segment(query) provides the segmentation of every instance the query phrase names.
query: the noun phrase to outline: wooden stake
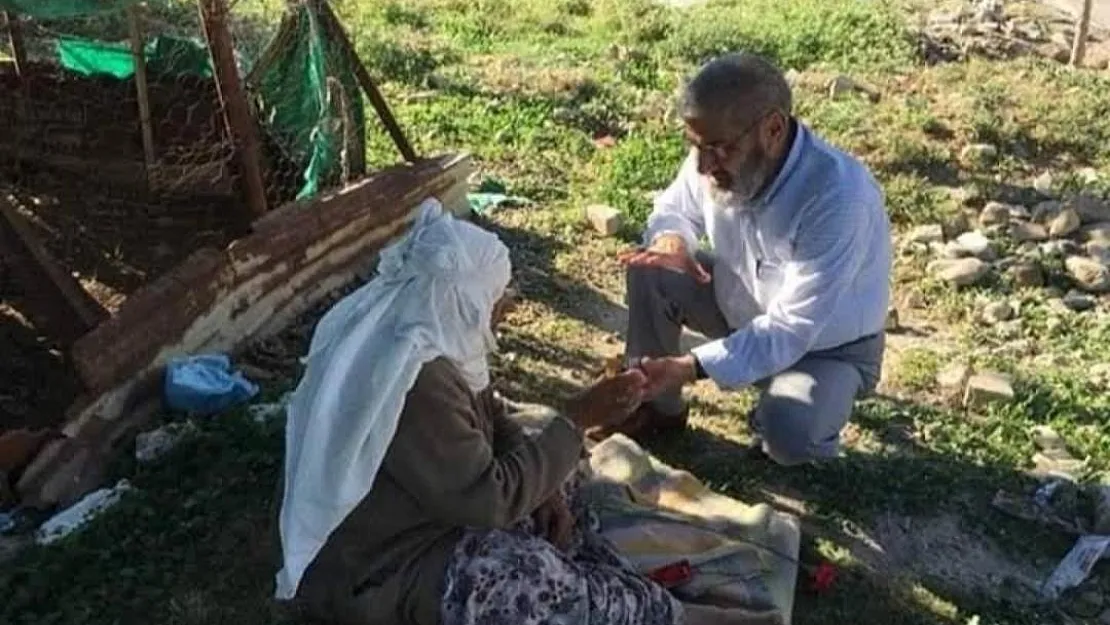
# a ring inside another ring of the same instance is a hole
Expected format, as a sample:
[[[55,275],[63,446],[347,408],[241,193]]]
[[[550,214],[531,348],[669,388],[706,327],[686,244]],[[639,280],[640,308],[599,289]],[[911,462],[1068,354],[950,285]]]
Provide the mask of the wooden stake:
[[[10,12],[6,11],[1,11],[0,15],[8,35],[10,49],[15,66],[15,70],[16,76],[22,76],[23,72],[27,70],[25,50],[23,42],[22,33],[19,22],[16,16]]]
[[[244,180],[247,203],[251,220],[266,214],[267,204],[262,174],[261,155],[255,122],[236,67],[233,44],[226,23],[227,9],[226,0],[198,0],[204,30],[212,60],[217,88],[228,134],[232,139]]]
[[[1085,0],[1083,6],[1082,10],[1077,20],[1075,36],[1074,37],[1070,60],[1071,65],[1076,67],[1081,66],[1084,60],[1092,10],[1093,0]]]
[[[139,6],[135,5],[129,9],[129,34],[132,56],[135,69],[134,73],[139,111],[145,163],[148,183],[152,174],[156,160],[152,126],[151,121],[151,115],[144,49],[145,45],[144,36],[140,19]]]
[[[329,2],[316,2],[324,28],[341,46],[355,72],[356,77],[390,136],[406,161],[413,162],[417,161],[417,156],[393,115],[388,105],[361,61],[345,30],[330,6]]]
[[[66,345],[71,344],[111,315],[86,291],[75,278],[58,263],[34,233],[31,226],[6,196],[0,195],[0,265],[5,265],[22,285],[25,295],[28,316],[52,338]]]

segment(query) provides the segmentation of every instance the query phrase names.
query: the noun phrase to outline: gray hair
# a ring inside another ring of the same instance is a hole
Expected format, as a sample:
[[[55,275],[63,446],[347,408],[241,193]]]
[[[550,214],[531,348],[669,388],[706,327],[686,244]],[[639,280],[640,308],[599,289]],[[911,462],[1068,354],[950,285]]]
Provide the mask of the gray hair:
[[[716,58],[702,66],[686,86],[681,99],[680,112],[684,118],[704,119],[733,124],[748,124],[774,110],[779,110],[789,116],[792,112],[792,96],[790,87],[781,71],[769,61],[757,55],[749,53],[735,53]]]

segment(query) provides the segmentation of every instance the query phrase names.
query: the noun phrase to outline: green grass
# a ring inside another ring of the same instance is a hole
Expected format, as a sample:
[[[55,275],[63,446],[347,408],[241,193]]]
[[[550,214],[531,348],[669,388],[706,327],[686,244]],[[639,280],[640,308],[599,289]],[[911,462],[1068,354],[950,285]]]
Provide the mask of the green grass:
[[[975,207],[990,199],[1030,202],[1030,181],[1047,170],[1062,194],[1079,189],[1078,168],[1092,167],[1110,179],[1110,76],[1068,70],[1042,60],[985,61],[927,67],[918,63],[899,8],[890,3],[858,0],[729,0],[681,10],[644,0],[418,0],[369,3],[348,0],[334,3],[404,128],[421,153],[469,151],[482,171],[536,204],[494,214],[491,220],[511,246],[526,304],[511,320],[495,369],[507,395],[551,402],[588,377],[619,343],[599,320],[608,305],[598,291],[620,293],[622,279],[615,257],[651,211],[650,194],[668,185],[684,153],[672,103],[683,78],[708,56],[739,49],[761,52],[802,73],[795,91],[798,116],[830,141],[862,157],[882,184],[896,229],[945,220],[964,208],[952,199],[952,189],[977,188]],[[955,514],[971,538],[1039,566],[1062,556],[1068,540],[1033,525],[1006,519],[988,505],[995,491],[1030,489],[1031,425],[1051,424],[1095,471],[1110,470],[1110,436],[1102,425],[1110,409],[1107,391],[1088,379],[1091,364],[1110,361],[1110,325],[1105,314],[1065,315],[1051,312],[1042,292],[1016,293],[999,277],[976,289],[956,291],[929,278],[922,254],[900,254],[894,278],[897,299],[914,292],[922,305],[902,316],[927,334],[891,358],[884,394],[861,403],[853,421],[860,438],[835,465],[788,471],[742,460],[752,394],[723,395],[699,390],[694,407],[694,432],[653,449],[668,462],[688,468],[719,490],[755,502],[783,492],[806,502],[804,520],[814,553],[839,562],[845,575],[832,595],[818,597],[799,590],[796,623],[1009,623],[1059,622],[996,593],[909,572],[875,572],[848,550],[844,527],[868,528],[884,513],[918,519]],[[232,413],[206,423],[200,436],[152,467],[120,466],[139,491],[86,531],[50,549],[33,549],[0,569],[0,623],[282,623],[288,620],[268,602],[273,573],[270,513],[280,461],[281,431]],[[1016,374],[1018,396],[1014,403],[971,414],[938,400],[932,380],[954,354],[980,368],[994,367]],[[974,321],[977,298],[1021,299],[1021,326],[1014,338]],[[580,223],[584,204],[606,202],[624,211],[629,225],[622,240],[600,240]],[[824,84],[840,72],[875,86],[882,98],[829,98]],[[971,142],[996,143],[1001,157],[990,166],[966,167],[957,156]],[[382,166],[398,158],[385,133],[369,123],[370,162]],[[281,2],[241,0],[234,10],[258,29]],[[1044,366],[1036,354],[1060,354],[1063,364]],[[610,149],[594,145],[599,136],[616,140]],[[1015,339],[1028,342],[1024,352],[1013,351]],[[1057,272],[1052,282],[1067,287],[1067,278]]]

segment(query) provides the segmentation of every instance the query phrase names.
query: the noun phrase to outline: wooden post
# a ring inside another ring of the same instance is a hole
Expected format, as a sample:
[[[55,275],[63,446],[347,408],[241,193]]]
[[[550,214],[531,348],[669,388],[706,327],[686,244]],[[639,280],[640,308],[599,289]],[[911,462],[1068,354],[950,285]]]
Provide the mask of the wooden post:
[[[38,327],[42,328],[54,339],[68,346],[111,315],[88,294],[76,279],[58,263],[35,235],[30,225],[8,198],[0,195],[0,265],[6,265],[21,285],[25,294],[26,313]]]
[[[262,174],[261,155],[255,122],[236,67],[233,44],[227,27],[226,18],[228,12],[225,0],[198,0],[202,20],[215,74],[215,80],[228,134],[232,139],[244,180],[247,203],[252,220],[265,214],[267,210],[267,204]]]
[[[155,167],[155,151],[151,119],[151,115],[144,49],[145,45],[144,36],[140,19],[139,6],[135,5],[129,8],[129,35],[133,61],[135,69],[134,73],[141,127],[145,164],[148,183]]]
[[[0,15],[3,19],[3,24],[7,33],[11,52],[15,67],[15,72],[17,76],[22,76],[23,72],[27,70],[25,48],[23,42],[22,33],[18,19],[14,14],[3,10]]]
[[[1089,29],[1092,11],[1093,0],[1084,0],[1083,8],[1077,20],[1076,29],[1070,59],[1070,64],[1076,67],[1081,66],[1084,60]]]
[[[417,156],[393,115],[388,105],[361,61],[345,30],[331,8],[329,2],[314,2],[322,18],[324,28],[340,45],[354,70],[356,77],[390,136],[406,161],[413,162],[417,161]]]

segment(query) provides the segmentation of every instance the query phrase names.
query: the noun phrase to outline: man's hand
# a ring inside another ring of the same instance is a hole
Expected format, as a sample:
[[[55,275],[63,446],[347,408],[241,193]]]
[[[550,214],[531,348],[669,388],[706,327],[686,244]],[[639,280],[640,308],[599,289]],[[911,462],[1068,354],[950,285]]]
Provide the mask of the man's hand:
[[[645,398],[645,390],[648,380],[644,372],[637,370],[629,370],[613,377],[601,380],[569,401],[564,412],[565,416],[573,421],[584,430],[600,427],[614,426],[626,420],[639,406]]]
[[[537,532],[545,537],[554,545],[561,550],[567,550],[571,545],[575,523],[575,519],[564,497],[561,492],[557,492],[534,511],[533,516]]]
[[[639,363],[639,368],[647,377],[647,383],[645,389],[645,398],[651,399],[668,390],[679,388],[687,384],[695,382],[697,378],[697,369],[694,357],[690,355],[655,358],[644,358]]]
[[[653,267],[660,267],[687,274],[695,279],[698,283],[705,284],[711,282],[711,276],[689,251],[683,238],[675,234],[663,234],[656,238],[650,247],[643,249],[638,249],[625,252],[618,257],[623,264],[630,266]]]

